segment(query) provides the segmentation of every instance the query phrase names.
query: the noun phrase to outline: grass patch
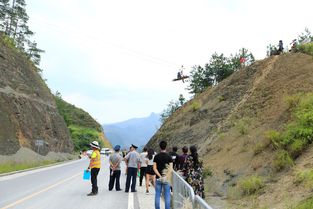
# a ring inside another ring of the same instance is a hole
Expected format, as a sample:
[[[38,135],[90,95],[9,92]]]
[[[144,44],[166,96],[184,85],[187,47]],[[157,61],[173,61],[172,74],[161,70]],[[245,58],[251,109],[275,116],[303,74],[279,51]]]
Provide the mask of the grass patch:
[[[292,109],[293,118],[294,118],[293,122],[287,124],[282,132],[274,131],[267,131],[266,135],[270,140],[274,148],[280,150],[276,155],[273,163],[274,169],[278,171],[283,169],[292,167],[293,163],[293,160],[300,156],[303,152],[313,141],[313,93],[309,93],[305,94],[297,94],[293,96],[288,97],[287,101],[290,109]]]
[[[221,95],[219,96],[218,97],[218,101],[221,102],[226,100],[227,99],[223,96]]]
[[[50,161],[46,160],[48,161],[43,161],[31,163],[8,163],[0,164],[0,174],[2,173],[6,173],[16,171],[23,170],[31,168],[53,164],[58,162],[60,161]]]
[[[251,195],[256,193],[262,188],[265,186],[263,179],[259,176],[253,175],[254,176],[250,176],[239,179],[238,183],[237,185],[239,190],[242,195]]]
[[[240,134],[242,135],[246,135],[248,132],[248,127],[250,124],[249,120],[247,118],[243,118],[241,119],[236,122],[235,123],[235,127]]]
[[[313,56],[313,44],[312,42],[310,43],[304,44],[300,44],[297,48],[298,51],[306,54],[311,55]]]
[[[296,172],[295,181],[293,182],[297,185],[303,184],[306,188],[308,188],[312,189],[313,187],[313,169],[309,169],[311,170],[301,171]]]
[[[203,172],[203,176],[204,178],[208,177],[212,177],[213,176],[213,172],[211,168],[209,167],[208,167],[204,169]]]
[[[309,209],[313,208],[313,197],[311,197],[299,203],[297,206],[291,208],[294,209]]]
[[[270,144],[271,146],[271,141],[270,139],[266,137],[266,138],[262,140],[263,141],[257,143],[254,148],[253,153],[254,151],[254,155],[256,155],[260,153],[268,147],[269,147]]]
[[[293,159],[292,159],[287,151],[283,150],[279,150],[276,154],[274,159],[273,162],[273,167],[275,171],[280,171],[282,170],[291,168],[294,164],[294,163]]]
[[[200,109],[201,107],[201,103],[198,101],[192,101],[191,106],[190,104],[190,109],[194,112]]]

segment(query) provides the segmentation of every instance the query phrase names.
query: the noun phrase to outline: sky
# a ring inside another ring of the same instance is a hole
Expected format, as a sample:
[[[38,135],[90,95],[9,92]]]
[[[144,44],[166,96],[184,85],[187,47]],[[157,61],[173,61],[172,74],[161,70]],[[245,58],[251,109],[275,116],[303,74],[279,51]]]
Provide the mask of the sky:
[[[161,113],[167,106],[171,100],[177,101],[181,93],[188,100],[191,96],[186,89],[189,83],[172,82],[181,66],[185,67],[184,74],[189,74],[193,66],[208,63],[212,54],[216,52],[228,56],[236,53],[243,47],[249,50],[258,59],[266,58],[266,47],[270,44],[278,44],[278,40],[283,40],[285,47],[301,34],[306,27],[313,32],[313,0],[257,0],[125,0],[26,0],[30,29],[35,32],[34,38],[41,49],[45,50],[41,60],[42,75],[52,92],[60,91],[63,99],[86,111],[101,124],[106,124],[124,121],[131,118],[147,117],[152,112]]]

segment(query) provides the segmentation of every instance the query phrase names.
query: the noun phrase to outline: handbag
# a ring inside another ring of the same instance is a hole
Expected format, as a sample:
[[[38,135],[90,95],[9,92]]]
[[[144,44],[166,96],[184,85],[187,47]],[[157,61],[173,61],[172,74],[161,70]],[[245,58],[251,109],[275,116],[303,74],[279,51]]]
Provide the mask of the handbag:
[[[83,176],[83,180],[90,180],[91,174],[92,173],[88,170],[84,170]]]

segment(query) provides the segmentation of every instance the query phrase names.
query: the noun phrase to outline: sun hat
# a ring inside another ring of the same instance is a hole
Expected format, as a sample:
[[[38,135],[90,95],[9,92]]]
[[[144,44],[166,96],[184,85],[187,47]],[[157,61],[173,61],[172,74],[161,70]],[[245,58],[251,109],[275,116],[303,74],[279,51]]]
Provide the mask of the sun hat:
[[[96,148],[96,149],[100,149],[98,141],[93,141],[94,142],[90,143],[90,146]]]

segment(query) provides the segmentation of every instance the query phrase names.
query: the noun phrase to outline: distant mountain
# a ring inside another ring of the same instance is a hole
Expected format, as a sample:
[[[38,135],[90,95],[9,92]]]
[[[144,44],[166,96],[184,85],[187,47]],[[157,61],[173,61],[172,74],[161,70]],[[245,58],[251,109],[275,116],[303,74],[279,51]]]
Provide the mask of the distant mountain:
[[[113,146],[117,144],[121,145],[122,147],[127,148],[132,144],[134,144],[140,147],[145,145],[158,129],[161,125],[160,120],[160,115],[155,113],[151,113],[150,116],[143,118],[133,118],[125,121],[112,124],[104,124],[103,127],[106,136],[112,145]]]

